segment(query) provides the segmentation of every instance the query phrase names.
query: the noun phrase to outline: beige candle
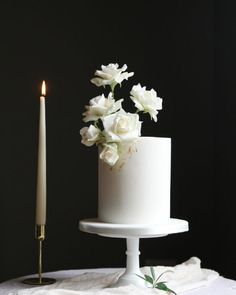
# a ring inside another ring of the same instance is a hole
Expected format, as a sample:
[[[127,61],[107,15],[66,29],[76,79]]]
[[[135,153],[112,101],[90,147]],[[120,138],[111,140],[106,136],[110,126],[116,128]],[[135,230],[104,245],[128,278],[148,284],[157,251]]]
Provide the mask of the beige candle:
[[[36,225],[45,225],[46,221],[46,125],[45,106],[46,86],[45,81],[43,81],[42,86],[42,90],[40,98],[40,102],[39,125],[39,129],[38,152],[38,157],[37,178],[36,201]]]

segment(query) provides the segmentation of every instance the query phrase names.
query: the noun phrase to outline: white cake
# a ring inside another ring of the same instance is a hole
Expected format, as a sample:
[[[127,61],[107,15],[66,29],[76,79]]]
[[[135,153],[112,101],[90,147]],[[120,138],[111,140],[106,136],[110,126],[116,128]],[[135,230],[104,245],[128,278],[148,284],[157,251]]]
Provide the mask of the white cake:
[[[111,223],[144,224],[156,224],[166,222],[170,217],[170,186],[171,164],[171,139],[159,137],[140,137],[136,145],[137,150],[125,163],[120,169],[112,168],[99,159],[98,184],[98,217],[100,221]]]

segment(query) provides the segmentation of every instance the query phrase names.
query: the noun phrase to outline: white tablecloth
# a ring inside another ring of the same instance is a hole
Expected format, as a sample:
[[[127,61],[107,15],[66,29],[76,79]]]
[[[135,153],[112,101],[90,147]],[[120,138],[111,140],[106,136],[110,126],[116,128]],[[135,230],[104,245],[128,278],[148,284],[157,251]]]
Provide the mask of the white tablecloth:
[[[215,279],[206,287],[201,287],[190,291],[178,293],[178,295],[219,295],[236,295],[236,281],[230,280],[220,276]],[[125,269],[109,268],[103,269],[92,269],[70,270],[65,270],[54,272],[46,273],[44,276],[56,278],[58,282],[62,282],[65,280],[84,274],[92,274],[90,273],[101,274],[101,273],[108,274],[115,273],[123,271]],[[25,285],[21,282],[23,278],[17,278],[0,284],[0,295],[8,295],[26,288],[36,288],[34,287]],[[116,292],[117,295],[123,293]],[[26,276],[29,277],[31,276]],[[168,293],[163,293],[166,294]]]

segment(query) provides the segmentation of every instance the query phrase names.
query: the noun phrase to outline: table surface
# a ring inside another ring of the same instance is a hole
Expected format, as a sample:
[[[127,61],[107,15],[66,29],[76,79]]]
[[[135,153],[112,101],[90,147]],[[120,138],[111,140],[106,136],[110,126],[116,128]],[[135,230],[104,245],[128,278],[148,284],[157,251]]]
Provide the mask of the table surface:
[[[212,282],[209,286],[200,288],[190,291],[182,293],[180,294],[187,295],[236,295],[236,281],[227,279],[220,276]],[[53,277],[59,281],[70,278],[74,276],[90,272],[103,273],[111,273],[124,270],[122,268],[101,268],[97,269],[91,269],[69,270],[65,270],[47,273],[45,273],[45,276]],[[29,288],[34,288],[31,286],[23,285],[22,281],[23,277],[15,279],[10,280],[0,284],[0,295],[7,295],[11,292],[14,292],[22,289]],[[26,276],[29,277],[31,276]]]

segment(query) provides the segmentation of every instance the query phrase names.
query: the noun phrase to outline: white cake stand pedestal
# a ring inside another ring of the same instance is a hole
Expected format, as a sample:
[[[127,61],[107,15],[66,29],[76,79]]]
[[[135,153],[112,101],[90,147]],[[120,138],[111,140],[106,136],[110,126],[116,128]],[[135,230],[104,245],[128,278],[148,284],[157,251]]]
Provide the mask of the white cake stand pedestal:
[[[132,283],[137,286],[146,286],[145,281],[139,278],[137,275],[143,276],[140,270],[139,259],[140,252],[139,249],[139,238],[152,238],[165,236],[171,234],[183,232],[188,231],[188,222],[184,220],[170,218],[168,222],[161,224],[120,224],[106,223],[102,222],[97,219],[84,219],[79,222],[79,226],[80,230],[86,232],[96,234],[107,237],[116,238],[126,238],[127,247],[126,256],[127,254],[126,265],[126,269],[123,275],[121,275],[115,285],[111,286],[113,287],[124,286]]]

